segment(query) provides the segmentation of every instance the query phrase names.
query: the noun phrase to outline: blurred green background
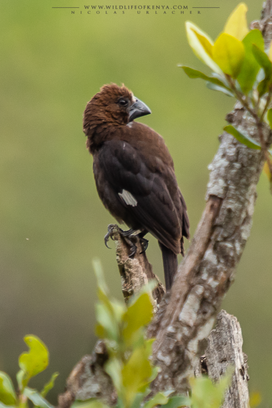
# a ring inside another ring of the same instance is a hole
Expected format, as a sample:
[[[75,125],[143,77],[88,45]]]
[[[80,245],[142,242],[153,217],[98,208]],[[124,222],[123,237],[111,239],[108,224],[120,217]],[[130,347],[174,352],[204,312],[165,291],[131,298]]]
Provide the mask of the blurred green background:
[[[117,5],[126,3],[111,1],[56,0],[44,2],[31,0],[22,2],[2,0],[0,4],[1,56],[1,91],[0,95],[1,135],[0,162],[1,169],[0,230],[0,368],[15,377],[18,355],[26,349],[22,339],[25,334],[34,333],[45,342],[51,353],[50,367],[31,384],[38,387],[56,370],[61,373],[49,398],[55,404],[57,393],[63,391],[66,378],[77,361],[85,354],[91,352],[95,341],[94,330],[94,306],[96,299],[96,285],[91,262],[93,257],[99,257],[102,261],[108,283],[114,296],[121,298],[119,277],[115,261],[115,251],[106,249],[103,240],[107,225],[114,221],[101,204],[97,195],[92,174],[92,159],[85,147],[85,138],[82,132],[82,114],[88,100],[106,83],[113,82],[127,86],[153,110],[151,115],[140,120],[163,135],[174,159],[178,181],[187,202],[193,235],[205,204],[204,200],[208,176],[207,168],[218,147],[218,136],[222,131],[225,115],[232,107],[235,100],[208,90],[203,82],[188,79],[177,64],[181,63],[198,68],[203,68],[187,45],[184,24],[189,18],[216,39],[229,14],[239,2],[212,0],[203,4],[202,0],[188,0],[187,4],[174,0],[145,2],[140,0],[132,1],[133,5],[189,5],[184,14],[159,13],[139,14],[135,11],[86,14],[84,5],[106,4]],[[224,308],[240,320],[244,337],[244,351],[248,354],[250,370],[250,390],[260,390],[265,406],[271,405],[272,326],[271,231],[271,198],[266,177],[262,174],[258,189],[258,197],[251,236],[238,269],[237,277],[224,302]],[[150,237],[148,256],[156,273],[162,277],[161,254],[156,241]],[[248,22],[259,18],[262,1],[249,0]],[[78,6],[71,15],[71,9],[52,9],[58,6]],[[221,8],[205,9],[194,9],[203,5]]]

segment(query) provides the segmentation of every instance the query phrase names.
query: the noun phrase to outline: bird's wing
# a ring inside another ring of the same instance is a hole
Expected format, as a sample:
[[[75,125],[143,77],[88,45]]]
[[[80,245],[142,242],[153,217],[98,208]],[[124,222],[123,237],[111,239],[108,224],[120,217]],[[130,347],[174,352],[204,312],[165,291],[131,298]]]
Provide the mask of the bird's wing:
[[[180,253],[181,249],[182,227],[182,219],[180,215],[181,210],[176,208],[168,188],[165,175],[160,171],[154,171],[154,162],[152,171],[139,152],[128,143],[120,140],[112,140],[105,143],[99,153],[99,165],[119,202],[126,209],[129,214],[130,218],[135,219],[135,224],[139,224],[143,228],[150,232],[163,244],[175,253]],[[173,183],[177,183],[174,175]],[[179,190],[176,184],[177,194],[179,194]],[[169,182],[169,173],[168,176],[167,183]],[[114,210],[115,213],[119,211]],[[126,219],[123,220],[127,223]]]

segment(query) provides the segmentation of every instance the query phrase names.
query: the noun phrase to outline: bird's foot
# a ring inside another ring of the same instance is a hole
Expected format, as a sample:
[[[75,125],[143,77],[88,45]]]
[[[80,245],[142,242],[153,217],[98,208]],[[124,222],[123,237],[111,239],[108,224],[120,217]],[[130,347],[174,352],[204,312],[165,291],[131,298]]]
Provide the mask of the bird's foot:
[[[149,241],[146,239],[142,237],[138,237],[140,238],[140,243],[142,247],[142,249],[141,254],[146,252],[146,251],[148,247]]]
[[[148,246],[148,240],[143,237],[146,233],[147,232],[140,229],[136,230],[130,229],[128,231],[124,231],[120,229],[120,234],[122,235],[126,242],[130,247],[130,252],[129,257],[133,258],[136,253],[137,249],[137,238],[139,239],[142,250],[140,253],[141,254],[145,252]]]
[[[130,229],[126,231],[124,231],[121,229],[119,230],[120,234],[124,239],[130,248],[129,258],[133,258],[137,251],[137,241],[138,235],[143,231],[139,229],[138,230]]]
[[[137,251],[137,238],[139,238],[141,246],[142,246],[142,250],[141,254],[145,252],[148,246],[148,240],[147,240],[141,236],[144,232],[140,229],[137,230],[131,229],[124,231],[116,225],[111,223],[108,227],[108,231],[104,238],[104,241],[107,248],[111,248],[108,245],[109,238],[112,238],[114,233],[118,232],[124,239],[130,248],[129,258],[133,258]]]
[[[108,249],[112,249],[108,246],[108,242],[111,237],[112,239],[113,234],[115,233],[117,228],[118,228],[118,226],[114,224],[109,224],[108,227],[108,231],[106,235],[104,237],[104,241],[105,245]]]

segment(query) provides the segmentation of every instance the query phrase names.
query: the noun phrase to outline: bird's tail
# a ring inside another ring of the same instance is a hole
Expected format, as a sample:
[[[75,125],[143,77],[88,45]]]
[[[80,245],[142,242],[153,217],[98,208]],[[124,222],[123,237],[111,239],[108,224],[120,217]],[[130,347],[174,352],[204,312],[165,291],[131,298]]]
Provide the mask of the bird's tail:
[[[178,262],[177,261],[177,255],[174,253],[169,249],[162,244],[160,242],[159,244],[162,252],[165,280],[166,289],[167,291],[171,289],[173,283],[174,277],[177,271]]]

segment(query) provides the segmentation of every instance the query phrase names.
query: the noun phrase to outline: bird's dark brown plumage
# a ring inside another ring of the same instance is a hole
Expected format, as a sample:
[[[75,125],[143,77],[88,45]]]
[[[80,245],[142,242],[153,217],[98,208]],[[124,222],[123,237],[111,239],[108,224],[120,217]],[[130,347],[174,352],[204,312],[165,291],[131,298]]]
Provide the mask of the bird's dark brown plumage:
[[[163,255],[165,277],[167,290],[171,287],[177,267],[177,254],[183,253],[183,237],[189,238],[189,222],[184,199],[179,189],[174,171],[173,161],[162,137],[152,129],[142,123],[134,122],[132,119],[151,113],[148,107],[140,101],[124,86],[120,87],[114,84],[104,86],[88,103],[84,112],[83,129],[87,137],[87,146],[94,159],[93,166],[95,180],[98,193],[104,205],[119,222],[124,222],[131,228],[135,230],[141,229],[144,233],[149,232],[158,239]]]

